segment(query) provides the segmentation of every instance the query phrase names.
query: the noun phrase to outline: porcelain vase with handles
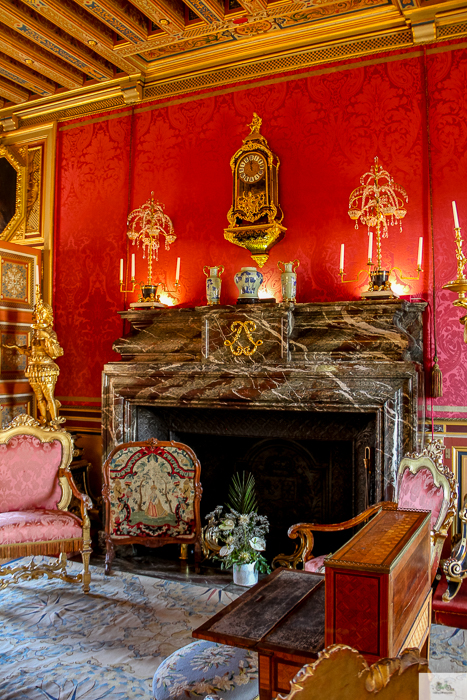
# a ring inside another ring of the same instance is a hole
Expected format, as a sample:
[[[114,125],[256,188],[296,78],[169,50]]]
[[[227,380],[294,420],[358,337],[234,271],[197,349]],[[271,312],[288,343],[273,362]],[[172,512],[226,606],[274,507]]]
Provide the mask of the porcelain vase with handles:
[[[235,283],[239,291],[239,295],[238,300],[243,302],[250,301],[258,301],[258,291],[263,279],[263,275],[254,267],[244,267],[234,276]]]
[[[286,262],[278,261],[278,267],[281,272],[281,283],[283,302],[295,302],[296,298],[296,270],[300,264],[298,260],[296,259],[290,262]]]
[[[221,286],[222,282],[220,278],[221,275],[224,271],[224,266],[220,265],[221,266],[204,266],[203,271],[207,278],[206,281],[206,289],[207,305],[215,305],[220,304]]]
[[[255,567],[255,562],[245,564],[233,564],[233,580],[234,584],[246,587],[250,587],[254,585],[258,582],[258,572]]]

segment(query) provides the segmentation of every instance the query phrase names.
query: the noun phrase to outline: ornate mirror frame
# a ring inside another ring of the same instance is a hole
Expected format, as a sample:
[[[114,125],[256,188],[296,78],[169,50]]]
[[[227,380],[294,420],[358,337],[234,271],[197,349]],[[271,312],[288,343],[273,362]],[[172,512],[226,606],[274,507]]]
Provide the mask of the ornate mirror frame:
[[[15,201],[15,212],[7,224],[0,233],[0,240],[9,241],[13,238],[15,233],[24,220],[26,215],[27,207],[27,163],[22,156],[18,149],[4,145],[0,145],[0,160],[5,159],[16,172]],[[0,185],[0,209],[3,205],[2,194],[2,189],[5,191]]]

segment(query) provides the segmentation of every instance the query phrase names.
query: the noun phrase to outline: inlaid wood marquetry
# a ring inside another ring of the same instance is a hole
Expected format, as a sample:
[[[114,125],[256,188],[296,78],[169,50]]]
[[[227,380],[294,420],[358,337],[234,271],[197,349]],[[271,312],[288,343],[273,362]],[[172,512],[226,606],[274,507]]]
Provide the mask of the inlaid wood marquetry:
[[[404,547],[420,524],[420,511],[403,511],[388,511],[383,521],[375,519],[349,543],[343,547],[332,557],[327,562],[328,566],[339,566],[344,564],[348,566],[359,568],[363,565],[376,569],[387,569],[392,564],[394,557],[401,553]]]
[[[430,512],[404,510],[388,511],[383,510],[342,548],[326,561],[326,621],[325,644],[344,643],[358,649],[371,662],[383,657],[397,656],[408,637],[416,647],[423,645],[428,637],[429,625],[426,603],[431,587]]]

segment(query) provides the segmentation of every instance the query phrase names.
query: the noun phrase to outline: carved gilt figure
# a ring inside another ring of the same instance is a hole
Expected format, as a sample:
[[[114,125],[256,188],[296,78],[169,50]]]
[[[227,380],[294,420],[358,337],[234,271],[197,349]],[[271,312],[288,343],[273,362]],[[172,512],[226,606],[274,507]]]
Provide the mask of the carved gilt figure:
[[[38,299],[34,307],[31,342],[29,346],[3,345],[7,348],[16,349],[19,353],[27,356],[28,362],[25,374],[35,394],[40,415],[40,423],[45,426],[48,422],[48,413],[50,417],[50,425],[55,426],[65,421],[64,417],[59,417],[58,412],[61,403],[54,397],[55,385],[60,371],[58,365],[53,361],[58,357],[62,356],[64,352],[58,341],[57,336],[53,328],[53,311],[51,306],[43,301],[39,294]]]

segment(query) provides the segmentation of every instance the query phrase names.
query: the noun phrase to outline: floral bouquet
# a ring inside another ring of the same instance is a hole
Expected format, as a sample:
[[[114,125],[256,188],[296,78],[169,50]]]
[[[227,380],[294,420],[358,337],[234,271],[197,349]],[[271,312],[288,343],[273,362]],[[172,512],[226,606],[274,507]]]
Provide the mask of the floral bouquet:
[[[235,564],[239,565],[255,563],[255,570],[261,573],[270,573],[270,568],[262,553],[266,547],[265,536],[269,530],[268,518],[257,514],[257,502],[254,490],[254,478],[251,473],[243,472],[242,478],[238,473],[234,475],[229,491],[229,501],[227,506],[217,506],[214,511],[207,516],[210,539],[220,544],[215,558],[220,559],[222,568],[229,568]]]

